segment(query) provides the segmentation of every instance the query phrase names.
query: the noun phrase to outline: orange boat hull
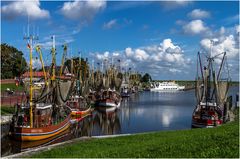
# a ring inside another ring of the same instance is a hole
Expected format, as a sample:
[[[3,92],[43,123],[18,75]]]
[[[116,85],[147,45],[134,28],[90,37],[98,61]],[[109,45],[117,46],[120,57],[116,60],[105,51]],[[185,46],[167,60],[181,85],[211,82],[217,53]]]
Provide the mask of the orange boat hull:
[[[33,128],[19,127],[15,127],[14,130],[15,131],[11,134],[13,135],[15,139],[23,141],[34,141],[46,139],[57,135],[66,130],[69,128],[70,124],[71,115],[69,115],[65,120],[60,123],[56,125],[52,125],[40,128]]]

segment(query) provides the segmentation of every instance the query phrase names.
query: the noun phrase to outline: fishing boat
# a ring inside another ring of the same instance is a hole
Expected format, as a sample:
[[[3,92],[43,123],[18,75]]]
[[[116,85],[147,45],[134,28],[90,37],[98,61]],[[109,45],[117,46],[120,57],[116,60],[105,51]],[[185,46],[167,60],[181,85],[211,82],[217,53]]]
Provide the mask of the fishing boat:
[[[27,99],[20,104],[17,105],[15,114],[13,115],[11,127],[11,134],[15,139],[25,141],[32,141],[41,140],[52,137],[59,134],[69,128],[70,124],[70,117],[71,119],[70,109],[63,104],[57,100],[55,100],[61,90],[58,90],[57,83],[55,79],[55,66],[54,68],[55,62],[55,39],[53,36],[53,46],[52,51],[53,59],[51,81],[48,80],[46,74],[44,67],[44,64],[42,60],[42,55],[41,51],[40,46],[35,47],[38,53],[39,53],[45,80],[45,85],[44,89],[38,90],[34,89],[33,85],[32,76],[32,58],[33,44],[34,36],[29,36],[28,47],[30,51],[30,81],[29,85],[30,87],[28,91]],[[37,91],[37,93],[34,92]]]
[[[104,75],[102,75],[102,88],[100,91],[100,96],[97,96],[96,105],[96,107],[114,107],[119,108],[121,103],[120,89],[122,82],[122,76],[114,66],[113,64],[111,67],[106,69],[106,71]]]
[[[85,115],[86,114],[90,113],[92,109],[90,105],[88,106],[87,102],[86,102],[82,96],[75,95],[75,96],[70,97],[70,99],[68,100],[66,104],[71,110],[71,115],[74,116],[78,116],[80,117]]]
[[[128,88],[125,87],[121,89],[121,96],[122,98],[129,97],[130,97],[130,92]]]
[[[161,91],[180,91],[185,89],[185,86],[181,86],[177,84],[174,82],[159,82],[157,83],[153,83],[151,84],[152,88],[151,87],[150,91],[158,91],[156,92]]]
[[[101,100],[100,98],[97,102],[97,105],[101,107],[116,107],[116,108],[120,107],[121,99],[120,94],[114,90],[110,89],[106,90],[105,89],[102,93]]]
[[[42,103],[38,103],[34,105],[35,107],[33,111],[34,113],[33,118],[33,122],[31,126],[31,120],[29,114],[29,105],[18,105],[17,112],[14,116],[13,119],[13,124],[11,129],[11,134],[15,139],[25,141],[33,141],[40,140],[52,137],[66,130],[70,125],[70,111],[68,110],[63,110],[61,115],[57,116],[58,115],[53,116],[53,106],[50,104]]]
[[[203,128],[215,127],[223,124],[227,119],[226,103],[229,85],[230,78],[227,70],[227,66],[225,69],[226,61],[226,52],[213,56],[211,54],[207,56],[206,62],[206,66],[203,66],[203,62],[199,52],[198,54],[197,69],[196,87],[195,89],[196,93],[197,103],[196,107],[193,112],[192,119],[192,127]],[[214,67],[213,63],[215,58],[219,58],[222,54],[221,64]],[[212,69],[219,67],[218,71]],[[201,75],[199,78],[199,69],[200,68]],[[224,70],[226,70],[226,75],[224,75]]]

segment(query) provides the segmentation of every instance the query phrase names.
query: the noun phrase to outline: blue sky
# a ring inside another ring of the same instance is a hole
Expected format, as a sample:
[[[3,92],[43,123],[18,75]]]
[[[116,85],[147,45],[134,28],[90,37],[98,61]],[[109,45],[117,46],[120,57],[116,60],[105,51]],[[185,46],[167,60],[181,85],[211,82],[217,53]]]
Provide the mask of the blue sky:
[[[202,1],[176,1],[134,2],[94,1],[90,2],[86,1],[82,2],[76,1],[35,1],[27,2],[1,2],[1,42],[12,45],[24,52],[25,57],[28,59],[28,51],[23,37],[27,30],[28,14],[30,18],[30,32],[35,34],[39,31],[39,39],[36,43],[42,45],[45,63],[49,64],[50,58],[51,36],[56,35],[57,53],[57,60],[59,65],[61,57],[63,51],[61,45],[67,42],[68,48],[68,57],[77,56],[80,51],[84,57],[97,62],[107,58],[111,61],[112,57],[115,63],[118,59],[122,59],[121,65],[126,68],[130,67],[139,72],[147,72],[151,74],[154,79],[175,79],[194,80],[196,73],[196,55],[198,51],[209,51],[209,40],[215,39],[213,50],[215,54],[225,51],[227,51],[228,60],[231,76],[234,80],[238,80],[239,72],[239,1],[226,2]],[[39,61],[35,60],[34,64],[39,66]]]

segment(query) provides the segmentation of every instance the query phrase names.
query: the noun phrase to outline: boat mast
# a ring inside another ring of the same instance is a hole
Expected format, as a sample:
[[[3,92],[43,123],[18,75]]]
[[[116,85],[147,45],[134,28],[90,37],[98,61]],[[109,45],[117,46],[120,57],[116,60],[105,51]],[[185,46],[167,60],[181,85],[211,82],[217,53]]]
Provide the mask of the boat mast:
[[[27,45],[29,49],[30,53],[30,64],[29,62],[30,68],[30,91],[29,93],[30,97],[29,101],[30,99],[29,103],[30,109],[29,108],[30,120],[30,128],[34,127],[33,126],[33,110],[32,112],[33,108],[33,90],[32,77],[33,79],[32,75],[33,77],[32,70],[32,52],[33,44],[33,40],[38,40],[38,37],[31,35],[29,35],[29,18],[28,20],[28,36],[26,37],[23,38],[27,40],[28,40],[28,45]]]
[[[82,68],[81,57],[82,59],[81,55],[81,51],[80,53],[79,64],[80,66],[79,71],[79,75],[80,85],[82,85],[82,76],[81,78],[82,70],[81,72]]]
[[[95,72],[94,65],[94,60],[92,60],[92,86],[94,83],[94,70]]]
[[[80,56],[79,57],[79,61],[78,59],[79,65],[78,77],[77,84],[77,90],[80,96],[81,94],[82,96],[81,89],[82,85],[81,84],[81,54],[79,51]]]
[[[30,128],[34,127],[33,126],[33,114],[32,110],[33,106],[32,99],[33,101],[33,91],[32,76],[32,44],[33,38],[34,37],[30,36]]]
[[[55,35],[53,35],[52,38],[53,42],[52,40],[53,44],[52,42],[52,51],[51,49],[52,57],[52,75],[51,79],[52,81],[55,80],[55,70],[56,66],[54,65],[56,65],[56,61],[55,52],[56,51],[55,46]]]
[[[39,54],[40,55],[40,59],[42,66],[43,71],[45,80],[45,85],[48,86],[48,84],[46,72],[44,66],[44,64],[42,56],[42,52],[40,47],[39,44],[36,48],[36,50]]]
[[[205,87],[206,89],[207,87],[205,97],[206,103],[207,105],[207,101],[208,103],[210,99],[211,101],[210,93],[211,95],[211,72],[213,71],[212,68],[212,60],[213,62],[212,54],[212,50],[214,42],[212,39],[210,45],[210,50],[209,57],[207,57],[208,59],[208,65],[206,69],[205,68],[206,87]]]
[[[60,76],[62,76],[63,69],[64,65],[65,58],[67,53],[67,46],[65,43],[63,46],[64,53],[63,51],[62,60],[60,72]]]

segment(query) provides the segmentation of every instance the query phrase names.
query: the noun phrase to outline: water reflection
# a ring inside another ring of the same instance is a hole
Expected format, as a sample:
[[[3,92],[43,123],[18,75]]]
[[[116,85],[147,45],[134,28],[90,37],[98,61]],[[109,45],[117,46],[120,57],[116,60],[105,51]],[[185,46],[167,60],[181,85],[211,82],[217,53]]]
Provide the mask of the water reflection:
[[[94,114],[93,123],[92,135],[96,136],[99,135],[108,135],[117,134],[121,133],[121,128],[120,121],[118,115],[118,110],[111,110],[111,108],[108,109],[104,108],[100,108],[102,109],[97,109]]]

